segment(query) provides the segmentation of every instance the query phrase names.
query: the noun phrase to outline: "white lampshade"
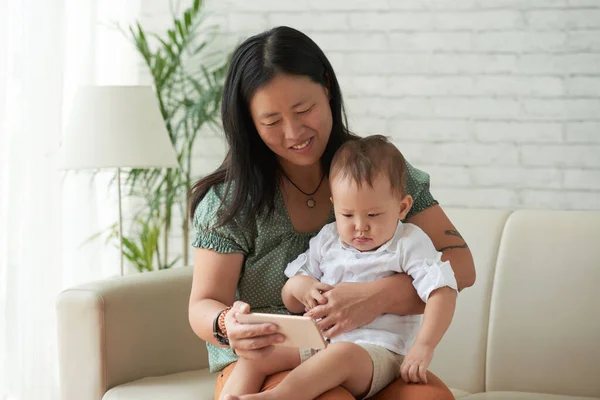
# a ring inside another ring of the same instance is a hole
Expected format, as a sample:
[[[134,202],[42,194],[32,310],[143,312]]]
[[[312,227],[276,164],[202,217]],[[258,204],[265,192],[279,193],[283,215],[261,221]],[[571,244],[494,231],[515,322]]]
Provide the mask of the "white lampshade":
[[[90,169],[114,167],[127,168],[178,168],[177,157],[158,106],[158,102],[152,88],[148,86],[83,86],[77,92],[74,99],[72,110],[69,116],[61,149],[61,169]]]

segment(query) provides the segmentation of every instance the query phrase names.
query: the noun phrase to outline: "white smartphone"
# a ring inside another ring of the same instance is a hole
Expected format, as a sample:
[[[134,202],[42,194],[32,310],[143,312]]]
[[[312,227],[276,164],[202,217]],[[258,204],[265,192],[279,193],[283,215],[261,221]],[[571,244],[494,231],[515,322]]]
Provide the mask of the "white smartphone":
[[[326,348],[326,343],[317,325],[314,320],[308,317],[300,316],[259,313],[252,313],[246,314],[238,313],[237,318],[238,322],[245,324],[249,324],[272,323],[278,326],[278,332],[284,335],[287,339],[282,343],[276,345],[301,348],[322,349]]]

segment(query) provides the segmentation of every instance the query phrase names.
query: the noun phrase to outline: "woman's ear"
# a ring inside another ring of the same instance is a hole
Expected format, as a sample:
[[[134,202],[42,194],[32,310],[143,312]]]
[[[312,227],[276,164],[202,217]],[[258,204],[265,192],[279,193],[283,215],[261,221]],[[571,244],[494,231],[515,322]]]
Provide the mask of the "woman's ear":
[[[330,91],[327,87],[324,87],[325,94],[329,101],[331,100],[331,96]]]
[[[404,220],[409,212],[413,204],[413,200],[412,196],[408,195],[405,195],[402,199],[400,203],[400,210],[398,218],[400,220]]]
[[[329,100],[333,99],[332,98],[331,91],[331,83],[330,74],[327,72],[325,72],[325,87],[324,85],[325,92]]]

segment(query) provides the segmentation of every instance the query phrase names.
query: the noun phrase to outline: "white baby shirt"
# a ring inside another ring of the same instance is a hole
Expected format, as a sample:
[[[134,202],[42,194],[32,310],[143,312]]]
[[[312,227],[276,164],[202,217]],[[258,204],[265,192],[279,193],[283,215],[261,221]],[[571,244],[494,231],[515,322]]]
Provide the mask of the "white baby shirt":
[[[394,237],[374,251],[361,252],[343,242],[339,236],[335,222],[327,225],[310,241],[309,249],[289,264],[285,270],[286,276],[307,275],[332,286],[342,282],[355,282],[368,283],[398,273],[406,273],[413,278],[413,285],[423,301],[427,302],[430,293],[436,289],[447,286],[457,290],[457,282],[449,262],[441,261],[441,253],[436,250],[431,240],[420,228],[413,224],[399,222]],[[382,346],[396,353],[405,355],[415,339],[421,324],[422,315],[399,316],[392,314],[385,314],[378,317],[371,323],[330,339],[332,343],[344,341],[365,344],[372,344]]]

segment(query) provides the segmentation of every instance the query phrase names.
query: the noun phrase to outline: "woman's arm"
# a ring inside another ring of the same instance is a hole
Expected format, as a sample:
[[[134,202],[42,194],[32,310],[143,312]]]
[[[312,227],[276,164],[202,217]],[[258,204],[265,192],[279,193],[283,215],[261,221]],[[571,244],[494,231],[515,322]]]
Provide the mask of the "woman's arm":
[[[439,205],[434,205],[424,210],[409,218],[406,222],[415,224],[421,228],[431,239],[436,249],[443,254],[442,261],[449,261],[454,272],[459,292],[463,289],[471,286],[475,283],[476,275],[474,263],[471,252],[465,241]]]
[[[405,221],[419,226],[431,239],[437,251],[442,252],[442,261],[449,261],[455,275],[459,291],[474,284],[476,276],[473,258],[467,244],[438,204],[421,211]],[[406,315],[423,314],[426,305],[421,300],[412,286],[412,278],[405,274],[401,274],[382,279],[373,283],[371,288],[364,288],[371,293],[373,307],[382,313],[390,313],[400,315]]]
[[[399,315],[416,315],[423,314],[425,308],[425,304],[418,295],[413,285],[413,279],[408,275],[404,273],[387,277],[368,284],[369,286],[364,288],[367,292],[374,311],[378,312],[376,316],[387,313]]]
[[[236,289],[244,258],[242,253],[221,254],[209,249],[197,248],[194,252],[194,268],[192,286],[189,305],[189,319],[192,329],[202,339],[215,345],[220,346],[213,334],[213,321],[219,311],[234,304]]]
[[[425,306],[412,285],[412,278],[404,273],[378,280],[372,283],[342,283],[337,285],[325,294],[328,300],[327,304],[316,307],[306,314],[316,319],[324,318],[318,323],[330,338],[371,322],[379,315],[387,313],[402,315],[422,314]],[[442,260],[449,261],[455,274],[459,291],[474,284],[475,278],[475,271],[473,259],[470,250],[462,237],[447,217],[439,205],[434,205],[409,218],[406,222],[416,224],[429,236],[437,250],[442,252]]]
[[[413,286],[411,277],[403,273],[384,278],[371,283],[354,283],[342,282],[323,294],[327,300],[326,304],[319,305],[304,314],[318,321],[317,324],[327,337],[331,338],[340,334],[370,323],[378,316],[385,313],[392,313],[400,315],[422,314],[425,306]]]
[[[239,312],[246,313],[250,312],[249,306],[241,302],[234,303],[237,285],[244,259],[244,255],[240,253],[224,254],[218,253],[212,250],[197,248],[194,253],[194,265],[193,280],[188,312],[190,324],[194,332],[205,341],[217,346],[221,346],[213,336],[213,322],[218,313],[228,306],[233,306],[226,316],[225,322],[230,343],[240,357],[255,358],[267,353],[271,345],[284,339],[276,331],[276,327],[272,324],[240,324],[235,319],[235,314]]]

